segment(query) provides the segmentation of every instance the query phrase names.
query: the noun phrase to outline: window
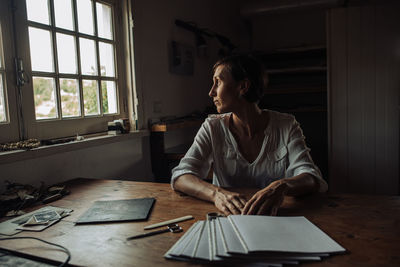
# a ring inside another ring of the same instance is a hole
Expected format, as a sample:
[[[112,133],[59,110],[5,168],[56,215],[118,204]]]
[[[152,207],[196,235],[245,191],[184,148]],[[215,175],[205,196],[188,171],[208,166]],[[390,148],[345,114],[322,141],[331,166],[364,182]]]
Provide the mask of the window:
[[[15,28],[17,33],[15,40],[10,46],[15,48],[15,54],[10,56],[10,70],[14,67],[13,58],[19,58],[20,73],[25,76],[19,79],[26,81],[18,87],[11,85],[15,98],[12,102],[7,94],[5,81],[7,72],[3,64],[4,58],[0,57],[0,124],[18,124],[20,139],[34,138],[47,139],[106,131],[107,121],[127,116],[126,105],[126,80],[123,76],[125,60],[122,53],[125,49],[122,20],[116,18],[124,9],[123,5],[126,1],[109,0],[105,1],[89,0],[15,0],[8,3],[14,3],[14,21],[9,20],[8,30]],[[7,103],[15,103],[18,110],[19,117],[13,119],[8,117]],[[19,138],[5,138],[0,135],[1,141]],[[5,54],[11,53],[13,49],[5,49]],[[1,8],[9,4],[2,1]]]
[[[4,64],[3,47],[2,42],[3,44],[2,38],[1,23],[0,26],[0,123],[4,123],[8,122],[8,113],[7,115],[8,110],[6,106],[5,87],[5,83],[4,85],[5,79],[5,69]]]
[[[13,44],[12,19],[10,11],[9,13],[8,1],[0,1],[0,142],[13,141],[20,140],[19,131],[17,104],[17,91],[13,81],[15,82],[13,57],[14,53]]]

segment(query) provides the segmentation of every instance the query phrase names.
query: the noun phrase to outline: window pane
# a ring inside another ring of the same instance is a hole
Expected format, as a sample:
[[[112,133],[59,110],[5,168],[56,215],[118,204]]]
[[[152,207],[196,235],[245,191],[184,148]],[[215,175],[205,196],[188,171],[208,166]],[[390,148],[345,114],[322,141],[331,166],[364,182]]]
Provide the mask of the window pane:
[[[97,19],[98,32],[98,36],[104,38],[111,39],[113,38],[112,31],[112,11],[110,6],[104,4],[98,3],[96,3]]]
[[[79,92],[79,90],[78,81],[73,79],[60,79],[60,91],[61,99],[62,113],[62,117],[73,117],[80,116]]]
[[[2,41],[3,39],[1,23],[0,24],[0,71],[3,70],[4,72],[4,66],[3,59],[4,61],[3,50],[3,41]]]
[[[49,25],[49,10],[48,1],[46,0],[26,0],[27,15],[28,19],[28,20],[37,22]]]
[[[80,38],[80,50],[81,66],[82,74],[85,75],[97,75],[97,64],[95,46],[95,41],[84,38]]]
[[[88,34],[93,35],[94,35],[93,16],[92,5],[92,1],[90,0],[77,0],[78,25],[79,31],[79,32]]]
[[[54,0],[55,20],[56,26],[62,28],[68,29],[70,30],[74,30],[72,10],[71,0],[56,0],[55,2]]]
[[[5,74],[4,64],[3,59],[4,61],[3,52],[3,48],[2,41],[3,37],[2,33],[1,24],[0,25],[0,123],[5,122],[7,122],[6,104],[5,91],[5,78],[4,80]]]
[[[75,37],[70,35],[63,34],[57,33],[56,38],[57,36],[57,50],[58,56],[59,72],[62,73],[68,73],[75,74],[77,73],[76,52],[75,41]]]
[[[58,117],[57,112],[56,98],[55,83],[53,78],[33,77],[34,100],[35,104],[35,112],[37,120],[43,119],[56,118]]]
[[[85,115],[96,115],[100,114],[99,103],[98,89],[97,85],[97,81],[93,80],[83,80],[82,82],[83,86],[83,90],[84,106]]]
[[[3,80],[3,75],[4,74],[0,73],[0,122],[6,122],[7,120],[6,110],[5,103],[4,85],[3,83],[4,79]]]
[[[102,81],[101,83],[102,93],[102,97],[103,113],[106,114],[117,113],[117,101],[115,83],[114,81]]]
[[[114,77],[115,76],[114,67],[114,54],[113,45],[107,43],[101,42],[99,42],[100,58],[101,75],[106,76]]]
[[[40,71],[53,72],[54,68],[53,67],[53,57],[50,32],[46,30],[42,30],[37,28],[29,27],[29,40],[31,57],[32,71]]]

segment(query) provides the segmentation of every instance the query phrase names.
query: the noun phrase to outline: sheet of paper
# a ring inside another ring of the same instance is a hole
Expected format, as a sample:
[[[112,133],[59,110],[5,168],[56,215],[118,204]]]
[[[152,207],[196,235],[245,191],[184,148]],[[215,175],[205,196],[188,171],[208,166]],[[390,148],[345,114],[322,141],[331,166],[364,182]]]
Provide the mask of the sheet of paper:
[[[232,215],[227,217],[231,223],[237,234],[239,239],[248,252],[254,252],[260,251],[281,252],[314,253],[336,253],[343,252],[346,250],[317,227],[304,217],[286,217],[264,216],[240,215]]]
[[[192,258],[196,260],[205,261],[218,261],[223,260],[220,258],[213,254],[213,243],[211,235],[212,235],[211,231],[211,223],[210,219],[205,221],[201,221],[202,225],[201,229],[199,229],[199,234],[196,241]]]
[[[55,220],[50,221],[46,224],[28,225],[22,225],[17,227],[17,230],[30,231],[41,231],[60,221],[60,219],[57,219]]]
[[[200,262],[209,261],[224,261],[229,262],[242,263],[251,266],[277,266],[298,264],[302,261],[320,261],[321,257],[328,256],[330,254],[312,253],[274,252],[256,252],[246,253],[242,245],[243,241],[241,242],[238,236],[239,230],[235,229],[229,218],[218,218],[210,221],[198,221],[178,240],[164,256],[170,259],[189,261],[188,260]],[[236,251],[228,253],[228,251]]]
[[[181,251],[179,255],[176,256],[192,258],[193,256],[194,251],[200,232],[200,231],[203,226],[204,221],[198,221],[198,224],[197,224],[195,229],[192,232],[188,241]]]
[[[226,217],[220,217],[216,219],[216,221],[220,228],[220,232],[221,236],[224,246],[224,250],[222,254],[218,254],[218,256],[223,256],[227,254],[225,253],[234,253],[247,254],[247,252],[236,234],[231,224]]]
[[[164,256],[168,258],[172,256],[177,257],[179,257],[184,249],[191,240],[193,237],[194,233],[196,233],[199,228],[199,222],[195,222],[186,232],[167,252]]]
[[[210,224],[211,237],[212,247],[212,255],[213,259],[216,258],[220,259],[222,257],[227,257],[231,256],[229,254],[224,251],[226,251],[224,247],[221,231],[220,226],[217,222],[216,220],[212,220]],[[221,254],[221,257],[217,256]]]
[[[63,213],[65,212],[69,213],[73,211],[72,209],[67,209],[58,207],[50,206],[46,206],[39,209],[26,214],[20,216],[16,218],[13,218],[4,222],[0,223],[0,234],[7,235],[11,236],[20,232],[26,229],[18,229],[23,227],[22,226],[22,225],[30,220],[34,214],[39,213],[41,213],[47,211],[55,211],[59,213]],[[38,227],[36,231],[40,231],[50,226],[51,225],[45,225],[45,227],[40,228]]]
[[[298,260],[302,259],[307,260],[314,260],[321,259],[318,257],[308,257],[304,258],[292,257],[294,258],[288,257],[289,258],[263,254],[257,255],[253,255],[247,254],[242,245],[233,228],[231,223],[229,222],[228,218],[217,218],[215,222],[217,228],[216,232],[218,236],[216,240],[217,245],[216,246],[217,256],[225,258],[233,258],[237,260],[242,260],[246,262],[250,262],[255,266],[281,266],[284,264],[298,264]]]
[[[205,221],[199,221],[199,228],[198,230],[193,237],[193,238],[185,248],[182,253],[181,255],[184,256],[192,258],[194,258],[195,255],[198,247],[199,245],[200,239],[205,226]]]
[[[209,233],[210,235],[209,228],[209,221],[207,220],[203,221],[203,225],[197,240],[193,255],[193,258],[197,259],[210,261],[211,259],[209,241]]]

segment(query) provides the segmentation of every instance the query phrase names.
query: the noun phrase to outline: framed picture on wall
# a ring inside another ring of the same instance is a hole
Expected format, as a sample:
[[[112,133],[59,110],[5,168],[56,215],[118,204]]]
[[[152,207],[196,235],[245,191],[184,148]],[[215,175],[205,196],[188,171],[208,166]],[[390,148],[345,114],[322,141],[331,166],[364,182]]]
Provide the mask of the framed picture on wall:
[[[189,45],[179,43],[175,41],[172,41],[169,46],[170,55],[169,58],[170,63],[169,66],[170,72],[179,75],[193,75],[194,71],[194,47]]]

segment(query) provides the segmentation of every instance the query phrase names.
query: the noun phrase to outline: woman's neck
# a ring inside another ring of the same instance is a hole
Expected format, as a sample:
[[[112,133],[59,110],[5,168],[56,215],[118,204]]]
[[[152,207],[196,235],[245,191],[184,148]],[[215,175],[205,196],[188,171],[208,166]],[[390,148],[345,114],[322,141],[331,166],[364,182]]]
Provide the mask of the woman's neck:
[[[231,125],[238,134],[249,137],[251,139],[259,132],[264,130],[266,126],[264,120],[260,119],[264,116],[262,110],[254,103],[246,106],[237,111],[232,112],[231,121]]]

